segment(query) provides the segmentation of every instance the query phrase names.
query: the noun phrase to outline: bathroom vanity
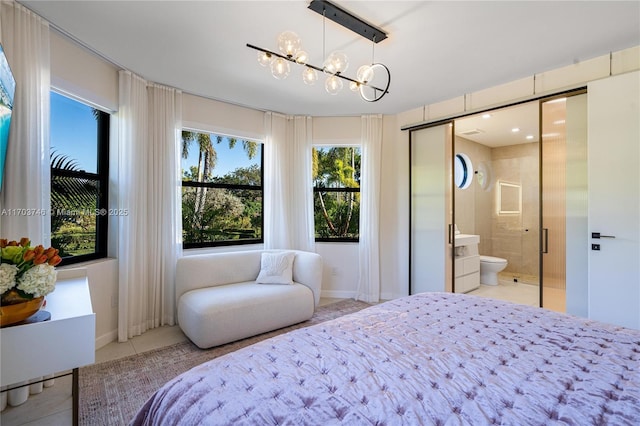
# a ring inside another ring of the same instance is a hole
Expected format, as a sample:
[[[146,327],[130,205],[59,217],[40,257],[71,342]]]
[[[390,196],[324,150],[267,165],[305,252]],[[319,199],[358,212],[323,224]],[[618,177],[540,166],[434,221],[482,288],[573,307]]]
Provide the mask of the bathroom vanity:
[[[455,236],[454,252],[455,272],[455,293],[466,293],[480,287],[480,258],[478,248],[480,239],[479,235],[459,234]]]

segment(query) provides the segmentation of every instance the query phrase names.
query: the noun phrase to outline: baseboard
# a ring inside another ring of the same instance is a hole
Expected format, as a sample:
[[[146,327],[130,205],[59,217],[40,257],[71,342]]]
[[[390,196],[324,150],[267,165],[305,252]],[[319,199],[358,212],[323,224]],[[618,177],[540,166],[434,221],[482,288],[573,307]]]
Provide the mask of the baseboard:
[[[112,342],[113,342],[117,341],[117,337],[118,333],[117,330],[113,330],[96,338],[95,343],[95,349],[97,350],[103,347]]]
[[[328,291],[324,290],[326,291],[321,291],[321,297],[326,298],[340,298],[345,299],[354,298],[357,294],[353,291]]]
[[[324,290],[326,291],[321,291],[321,297],[326,298],[340,298],[344,299],[355,298],[357,292],[353,291],[328,291]],[[390,292],[380,293],[380,300],[391,300],[406,296],[407,295],[403,295],[395,294]]]

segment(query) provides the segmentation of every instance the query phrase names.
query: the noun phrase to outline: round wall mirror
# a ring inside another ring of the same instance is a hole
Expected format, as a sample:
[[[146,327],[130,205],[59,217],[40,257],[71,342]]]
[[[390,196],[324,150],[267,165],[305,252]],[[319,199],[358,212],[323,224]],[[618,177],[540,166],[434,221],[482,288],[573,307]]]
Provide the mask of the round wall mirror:
[[[454,180],[457,187],[461,189],[465,189],[469,187],[473,179],[474,172],[472,163],[470,159],[466,154],[462,153],[458,153],[455,157],[454,162]]]

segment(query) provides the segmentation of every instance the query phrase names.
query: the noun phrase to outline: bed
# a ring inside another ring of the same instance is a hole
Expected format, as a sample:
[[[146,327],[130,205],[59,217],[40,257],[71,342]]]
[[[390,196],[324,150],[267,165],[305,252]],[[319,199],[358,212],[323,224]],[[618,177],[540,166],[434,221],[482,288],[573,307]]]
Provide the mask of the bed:
[[[531,425],[554,424],[585,425],[593,424],[640,425],[640,331],[618,327],[537,308],[462,294],[424,293],[383,303],[331,321],[283,334],[202,364],[168,382],[149,399],[132,421],[132,425],[384,425],[443,425],[482,424]]]

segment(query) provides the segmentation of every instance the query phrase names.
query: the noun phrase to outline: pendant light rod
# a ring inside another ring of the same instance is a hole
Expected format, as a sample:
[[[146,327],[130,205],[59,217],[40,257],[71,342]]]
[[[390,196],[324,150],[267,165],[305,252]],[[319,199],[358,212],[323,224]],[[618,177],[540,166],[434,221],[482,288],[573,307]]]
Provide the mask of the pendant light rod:
[[[247,43],[246,46],[253,49],[257,50],[276,57],[281,58],[293,63],[308,67],[320,72],[324,72],[324,69],[308,63],[303,64],[299,64],[293,57],[288,56],[263,48]],[[335,76],[347,81],[355,83],[359,85],[369,87],[377,91],[382,92],[382,95],[389,93],[388,91],[389,83],[385,89],[383,89],[371,85],[365,82],[361,82],[343,75],[340,73],[334,73]]]
[[[342,8],[326,0],[312,0],[308,8],[320,14],[346,28],[377,44],[387,38],[386,32],[372,25]]]

